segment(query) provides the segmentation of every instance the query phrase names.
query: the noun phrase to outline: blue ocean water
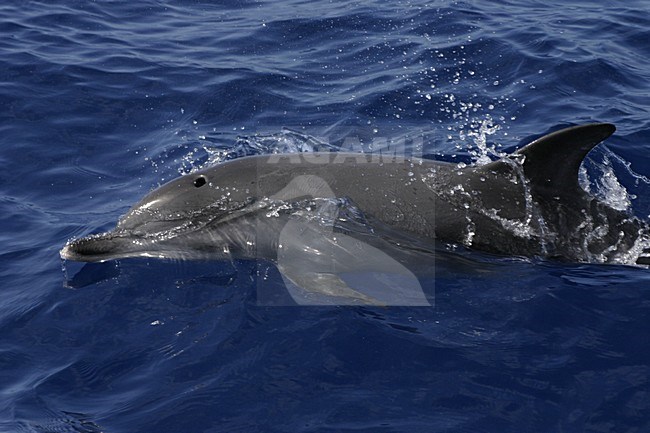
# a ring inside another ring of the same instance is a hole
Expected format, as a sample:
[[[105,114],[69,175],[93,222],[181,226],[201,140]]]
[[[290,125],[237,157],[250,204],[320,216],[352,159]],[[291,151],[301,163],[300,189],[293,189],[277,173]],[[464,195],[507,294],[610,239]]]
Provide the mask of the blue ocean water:
[[[320,137],[340,146],[349,137],[396,139],[411,136],[426,137],[424,154],[469,163],[480,154],[481,131],[498,126],[485,137],[489,146],[509,151],[533,137],[563,125],[595,121],[615,122],[618,132],[591,154],[588,166],[594,185],[608,167],[629,196],[633,213],[646,220],[650,211],[650,111],[650,7],[643,0],[614,5],[584,1],[467,2],[201,1],[144,0],[136,2],[4,1],[0,7],[0,220],[0,431],[7,432],[644,432],[650,430],[649,359],[646,318],[650,315],[649,270],[627,265],[575,264],[459,252],[436,258],[434,277],[422,277],[433,307],[272,307],[256,302],[261,278],[268,287],[283,284],[272,262],[186,262],[134,259],[81,267],[62,263],[57,252],[69,238],[109,229],[127,209],[154,186],[236,151],[265,152],[283,146],[296,130],[300,137]]]

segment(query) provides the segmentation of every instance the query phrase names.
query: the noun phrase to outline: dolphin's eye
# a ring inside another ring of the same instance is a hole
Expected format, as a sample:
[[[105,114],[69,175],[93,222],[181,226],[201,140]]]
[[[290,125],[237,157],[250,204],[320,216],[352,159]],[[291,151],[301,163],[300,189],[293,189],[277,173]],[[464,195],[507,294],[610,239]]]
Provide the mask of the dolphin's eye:
[[[200,176],[196,178],[193,183],[195,187],[199,188],[200,187],[204,186],[207,182],[206,178],[204,176]]]

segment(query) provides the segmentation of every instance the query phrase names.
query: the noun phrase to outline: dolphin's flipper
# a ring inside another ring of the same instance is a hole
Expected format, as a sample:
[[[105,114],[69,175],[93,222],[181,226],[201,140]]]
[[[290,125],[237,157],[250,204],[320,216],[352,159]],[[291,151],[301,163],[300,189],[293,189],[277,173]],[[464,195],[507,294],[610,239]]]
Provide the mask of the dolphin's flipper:
[[[578,181],[578,173],[581,163],[590,150],[614,133],[615,125],[604,123],[597,123],[566,128],[546,135],[519,149],[516,153],[525,157],[523,164],[524,173],[537,194],[545,196],[566,196],[581,191]]]

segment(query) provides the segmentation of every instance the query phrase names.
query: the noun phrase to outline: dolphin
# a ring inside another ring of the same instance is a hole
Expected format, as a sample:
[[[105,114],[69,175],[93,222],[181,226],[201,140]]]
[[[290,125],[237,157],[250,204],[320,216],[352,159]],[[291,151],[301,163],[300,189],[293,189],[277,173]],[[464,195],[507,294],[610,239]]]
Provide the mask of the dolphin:
[[[433,160],[377,154],[322,152],[262,155],[237,158],[178,178],[149,193],[119,220],[114,230],[68,241],[59,254],[65,260],[96,262],[132,257],[193,259],[258,258],[273,260],[291,283],[321,294],[332,288],[330,295],[351,298],[363,303],[369,300],[332,272],[333,268],[347,272],[381,268],[413,282],[412,273],[387,255],[388,245],[428,242],[458,244],[477,250],[505,255],[552,258],[575,262],[624,262],[632,257],[640,264],[648,264],[648,257],[639,253],[648,242],[648,225],[625,211],[616,210],[585,192],[578,183],[578,170],[589,151],[616,131],[612,124],[596,123],[565,128],[537,139],[502,159],[483,165],[466,166]]]

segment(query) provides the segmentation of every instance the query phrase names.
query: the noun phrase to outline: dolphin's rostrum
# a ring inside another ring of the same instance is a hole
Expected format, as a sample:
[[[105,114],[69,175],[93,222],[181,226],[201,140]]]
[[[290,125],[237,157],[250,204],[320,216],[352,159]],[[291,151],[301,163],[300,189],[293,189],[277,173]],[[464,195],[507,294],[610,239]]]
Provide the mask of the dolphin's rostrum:
[[[351,297],[363,303],[368,300],[356,292],[342,293],[347,286],[331,268],[347,271],[355,267],[387,267],[410,280],[412,275],[389,258],[382,256],[381,243],[375,245],[336,227],[342,209],[352,212],[371,226],[383,227],[411,238],[462,244],[483,251],[508,255],[539,256],[574,261],[623,262],[635,259],[644,265],[647,259],[639,253],[647,243],[648,230],[645,223],[625,212],[614,209],[586,193],[578,184],[578,172],[583,159],[591,149],[616,131],[612,124],[589,124],[563,129],[538,139],[505,158],[485,165],[460,168],[455,164],[423,159],[367,154],[335,153],[309,153],[249,156],[229,161],[169,182],[146,196],[122,217],[113,231],[69,241],[61,251],[62,259],[93,262],[136,256],[193,259],[228,257],[275,259],[283,276],[300,286],[334,287],[332,296]],[[327,267],[318,261],[325,250],[328,257]]]

